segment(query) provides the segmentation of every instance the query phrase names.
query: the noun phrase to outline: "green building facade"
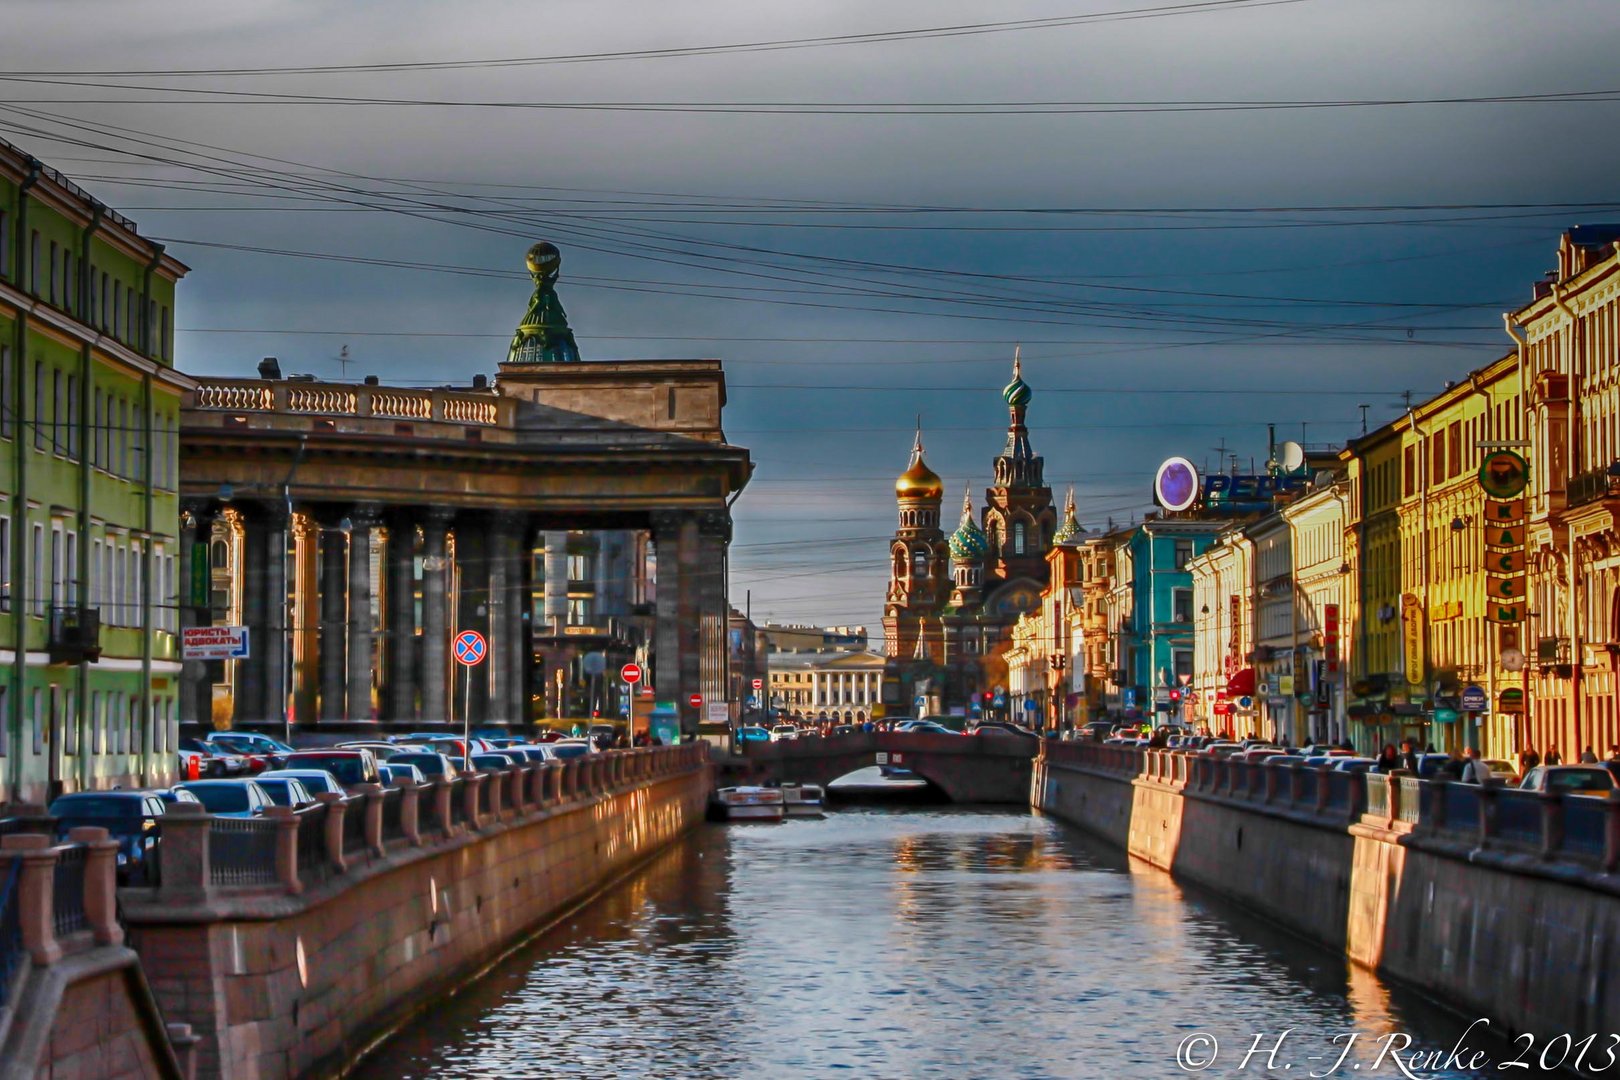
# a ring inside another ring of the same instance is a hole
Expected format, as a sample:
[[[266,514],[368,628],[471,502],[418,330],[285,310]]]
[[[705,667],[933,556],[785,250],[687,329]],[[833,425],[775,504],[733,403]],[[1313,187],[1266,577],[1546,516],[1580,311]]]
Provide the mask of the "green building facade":
[[[173,369],[174,288],[187,269],[120,215],[32,156],[0,140],[0,743],[0,803],[40,803],[63,791],[172,782],[177,735],[179,534],[177,428],[182,394],[194,384]]]

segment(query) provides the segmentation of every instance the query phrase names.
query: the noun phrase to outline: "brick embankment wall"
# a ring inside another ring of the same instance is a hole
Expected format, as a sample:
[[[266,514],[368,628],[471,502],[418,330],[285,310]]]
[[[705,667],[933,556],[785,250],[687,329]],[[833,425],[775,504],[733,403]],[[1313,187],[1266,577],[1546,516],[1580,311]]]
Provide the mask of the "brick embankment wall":
[[[620,876],[702,820],[711,785],[709,765],[702,764],[634,786],[504,818],[500,824],[382,857],[355,874],[341,874],[298,895],[214,896],[191,906],[125,904],[131,939],[167,1019],[189,1022],[198,1036],[197,1076],[281,1078],[334,1075],[346,1069],[376,1040],[516,946],[563,912]]]
[[[1351,960],[1413,987],[1470,1018],[1487,1017],[1497,1034],[1535,1033],[1537,1051],[1564,1032],[1604,1044],[1620,1027],[1620,915],[1620,884],[1611,872],[1530,852],[1414,832],[1395,817],[1379,820],[1352,802],[1342,810],[1322,803],[1313,801],[1311,776],[1290,796],[1278,788],[1291,780],[1282,769],[1252,773],[1254,787],[1227,791],[1189,767],[1165,758],[1138,768],[1112,759],[1079,761],[1037,760],[1031,794],[1032,805],[1126,849],[1137,858],[1240,903],[1319,944],[1346,953]]]

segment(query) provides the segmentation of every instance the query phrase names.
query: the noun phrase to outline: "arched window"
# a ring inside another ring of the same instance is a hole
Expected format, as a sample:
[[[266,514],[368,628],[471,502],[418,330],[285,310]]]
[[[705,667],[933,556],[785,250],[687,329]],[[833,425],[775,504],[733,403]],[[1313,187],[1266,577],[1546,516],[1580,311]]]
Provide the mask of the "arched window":
[[[1015,522],[1013,526],[1013,550],[1016,555],[1021,555],[1025,554],[1026,541],[1025,534],[1025,524],[1022,522]]]
[[[222,540],[215,540],[211,546],[211,557],[212,567],[216,569],[224,569],[227,564],[227,544]]]
[[[917,550],[913,556],[913,578],[925,578],[928,576],[927,553],[922,550]]]

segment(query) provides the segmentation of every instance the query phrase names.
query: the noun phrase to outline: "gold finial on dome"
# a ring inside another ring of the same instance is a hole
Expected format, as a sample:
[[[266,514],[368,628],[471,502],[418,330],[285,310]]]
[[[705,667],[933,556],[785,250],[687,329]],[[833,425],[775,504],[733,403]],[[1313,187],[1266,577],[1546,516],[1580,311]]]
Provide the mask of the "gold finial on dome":
[[[943,483],[939,476],[926,466],[923,459],[923,444],[919,417],[909,468],[896,479],[896,495],[902,499],[922,499],[938,501],[943,497],[944,489]]]

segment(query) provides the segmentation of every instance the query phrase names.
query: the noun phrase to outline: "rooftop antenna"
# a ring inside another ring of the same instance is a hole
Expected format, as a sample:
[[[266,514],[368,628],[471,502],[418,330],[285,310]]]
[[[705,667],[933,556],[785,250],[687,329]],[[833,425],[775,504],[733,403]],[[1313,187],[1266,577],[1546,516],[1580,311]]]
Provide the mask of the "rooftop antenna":
[[[350,348],[348,344],[343,344],[337,359],[340,365],[341,381],[347,382],[347,368],[350,361]]]
[[[1357,406],[1361,413],[1361,434],[1366,435],[1368,431],[1368,412],[1370,405],[1366,403],[1362,403]]]

